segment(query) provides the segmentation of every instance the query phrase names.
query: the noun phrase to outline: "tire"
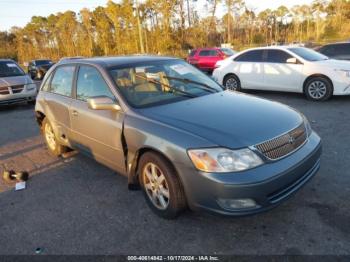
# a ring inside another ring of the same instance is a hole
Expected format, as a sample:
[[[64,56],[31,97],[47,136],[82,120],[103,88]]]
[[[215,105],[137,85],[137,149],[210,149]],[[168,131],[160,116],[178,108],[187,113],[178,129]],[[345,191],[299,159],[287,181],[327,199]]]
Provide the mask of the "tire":
[[[304,90],[304,93],[307,98],[308,99],[314,101],[325,101],[329,99],[333,94],[333,87],[331,81],[324,77],[319,76],[321,77],[313,77],[306,82]]]
[[[175,219],[186,207],[186,198],[180,181],[174,169],[166,159],[160,155],[152,152],[149,152],[142,155],[139,161],[139,167],[138,171],[140,184],[143,190],[145,198],[147,203],[154,213],[163,218],[168,219]],[[157,176],[157,182],[153,175]]]
[[[54,132],[51,124],[46,117],[43,121],[42,124],[42,131],[44,139],[46,143],[47,147],[52,155],[57,157],[61,155],[65,152],[66,152],[66,147],[60,144],[59,143]]]
[[[241,84],[239,79],[236,75],[232,74],[226,75],[223,81],[223,84],[226,90],[237,91],[241,91]]]

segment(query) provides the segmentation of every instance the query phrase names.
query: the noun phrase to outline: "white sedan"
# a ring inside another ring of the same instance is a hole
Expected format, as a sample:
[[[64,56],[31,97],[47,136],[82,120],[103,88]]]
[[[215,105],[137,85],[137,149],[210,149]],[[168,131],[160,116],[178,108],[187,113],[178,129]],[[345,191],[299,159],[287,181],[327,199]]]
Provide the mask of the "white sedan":
[[[350,95],[350,62],[344,61],[332,60],[325,56],[317,52],[307,48],[301,47],[292,47],[283,46],[275,47],[255,48],[244,51],[217,63],[217,67],[213,73],[213,78],[227,89],[237,90],[248,89],[280,91],[304,93],[309,100],[322,101],[329,99],[333,95]]]

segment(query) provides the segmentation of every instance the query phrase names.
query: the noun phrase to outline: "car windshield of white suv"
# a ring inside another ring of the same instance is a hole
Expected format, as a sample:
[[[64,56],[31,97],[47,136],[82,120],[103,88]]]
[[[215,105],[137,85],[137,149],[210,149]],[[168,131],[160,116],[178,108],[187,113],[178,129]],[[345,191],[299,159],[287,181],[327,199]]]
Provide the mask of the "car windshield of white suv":
[[[326,56],[322,55],[322,54],[310,49],[306,48],[288,48],[288,50],[294,53],[299,56],[308,61],[318,61],[327,60],[330,59]]]
[[[0,61],[0,77],[7,77],[22,76],[25,74],[23,70],[16,64],[14,62],[8,61]]]
[[[134,107],[138,108],[159,105],[197,97],[223,91],[223,89],[213,80],[192,66],[181,60],[158,61],[141,63],[124,67],[111,68],[110,73],[118,88],[128,102]]]

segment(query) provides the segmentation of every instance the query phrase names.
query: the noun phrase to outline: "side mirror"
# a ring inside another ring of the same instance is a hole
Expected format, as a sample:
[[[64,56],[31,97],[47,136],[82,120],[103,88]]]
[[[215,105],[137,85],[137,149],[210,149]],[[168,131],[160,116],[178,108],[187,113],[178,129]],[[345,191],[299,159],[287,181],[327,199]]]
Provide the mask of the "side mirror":
[[[286,62],[286,63],[291,64],[297,64],[298,62],[297,58],[293,57],[292,58],[288,58]]]
[[[105,96],[99,96],[101,97],[96,97],[90,98],[87,100],[88,104],[88,107],[93,110],[103,110],[120,111],[121,109],[121,107],[114,101],[110,98]]]

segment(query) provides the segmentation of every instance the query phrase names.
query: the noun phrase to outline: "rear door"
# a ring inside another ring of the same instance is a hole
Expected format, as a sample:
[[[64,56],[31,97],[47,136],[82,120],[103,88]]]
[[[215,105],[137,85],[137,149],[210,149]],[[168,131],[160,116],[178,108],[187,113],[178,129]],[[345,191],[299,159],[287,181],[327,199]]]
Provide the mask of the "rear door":
[[[65,65],[57,67],[52,77],[47,80],[47,85],[44,91],[46,91],[41,102],[45,110],[46,115],[53,126],[59,139],[64,139],[69,136],[70,130],[70,124],[69,107],[73,100],[72,97],[72,87],[76,66],[72,65]]]
[[[117,112],[108,110],[93,110],[88,108],[87,99],[96,96],[106,96],[111,98],[116,101],[117,100],[110,89],[104,78],[98,69],[92,66],[85,65],[81,65],[78,70],[76,84],[76,98],[72,103],[70,109],[70,114],[72,129],[72,138],[76,146],[85,151],[99,161],[122,173],[125,171],[125,166],[123,150],[121,140],[124,115],[122,111]]]
[[[231,65],[233,66],[232,71],[234,73],[239,77],[241,84],[242,88],[251,89],[264,89],[263,57],[264,51],[263,49],[254,50],[248,51],[240,55],[234,59],[234,63]]]
[[[264,64],[264,89],[269,90],[281,91],[302,92],[302,86],[301,82],[303,78],[303,64],[299,63],[295,64],[287,63],[287,60],[294,57],[286,51],[277,49],[268,49]]]

